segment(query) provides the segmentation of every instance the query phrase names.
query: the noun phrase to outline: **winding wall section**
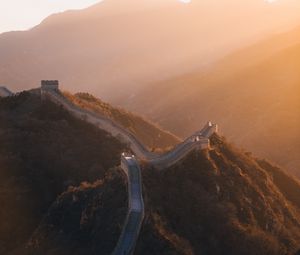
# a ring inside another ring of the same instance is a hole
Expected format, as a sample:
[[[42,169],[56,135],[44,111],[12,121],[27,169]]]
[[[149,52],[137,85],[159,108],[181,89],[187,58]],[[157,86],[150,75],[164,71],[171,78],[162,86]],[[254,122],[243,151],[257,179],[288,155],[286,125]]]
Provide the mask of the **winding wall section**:
[[[213,133],[217,131],[217,126],[209,122],[202,130],[196,132],[181,143],[176,146],[169,152],[163,154],[159,154],[151,152],[130,132],[110,119],[98,113],[81,108],[75,105],[64,97],[58,90],[46,90],[42,92],[43,97],[47,97],[54,102],[61,105],[73,115],[86,121],[110,133],[112,136],[120,138],[128,144],[134,155],[141,160],[146,161],[158,168],[165,168],[177,162],[194,149],[205,149],[209,147],[209,138]]]
[[[204,149],[209,148],[209,139],[211,135],[217,131],[217,125],[208,122],[200,131],[196,132],[181,143],[176,146],[173,150],[164,154],[158,154],[151,152],[131,133],[123,127],[104,116],[98,113],[77,107],[63,96],[58,89],[41,89],[42,98],[46,97],[58,104],[61,105],[73,115],[99,127],[100,128],[108,132],[113,136],[120,138],[127,143],[132,151],[140,160],[144,160],[153,165],[157,168],[161,169],[169,167],[179,161],[192,151],[196,149]],[[113,255],[131,255],[134,253],[135,245],[137,241],[144,217],[144,204],[142,194],[142,180],[141,171],[138,162],[134,156],[130,156],[123,154],[121,157],[121,167],[128,179],[128,211],[121,235],[113,253]]]
[[[141,171],[138,163],[134,156],[122,154],[121,161],[121,166],[122,170],[126,173],[128,180],[128,192],[129,196],[128,203],[128,211],[127,215],[120,238],[114,251],[113,255],[133,254],[136,242],[137,241],[142,224],[144,216],[144,204],[142,194],[142,188]]]

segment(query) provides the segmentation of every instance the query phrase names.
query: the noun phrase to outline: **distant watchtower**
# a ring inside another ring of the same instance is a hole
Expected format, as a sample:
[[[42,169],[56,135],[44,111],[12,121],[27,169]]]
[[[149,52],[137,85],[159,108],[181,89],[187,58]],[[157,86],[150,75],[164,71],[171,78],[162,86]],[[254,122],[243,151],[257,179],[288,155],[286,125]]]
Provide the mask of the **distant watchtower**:
[[[53,90],[58,91],[59,89],[59,81],[57,80],[42,80],[41,83],[41,89],[44,90]]]
[[[48,92],[54,91],[57,92],[59,91],[59,81],[57,80],[42,80],[41,83],[41,99],[43,100],[47,98],[48,96]]]

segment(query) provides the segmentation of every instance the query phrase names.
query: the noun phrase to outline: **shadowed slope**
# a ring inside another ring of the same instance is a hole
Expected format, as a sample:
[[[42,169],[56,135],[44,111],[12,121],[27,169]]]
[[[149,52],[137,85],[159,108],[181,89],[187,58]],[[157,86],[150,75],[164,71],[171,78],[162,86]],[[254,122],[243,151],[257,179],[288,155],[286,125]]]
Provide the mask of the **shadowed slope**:
[[[24,253],[30,255],[63,255],[74,254],[78,255],[91,254],[111,254],[117,243],[126,215],[126,206],[127,196],[126,192],[125,179],[116,169],[107,173],[104,179],[98,181],[92,184],[84,183],[77,187],[72,187],[62,194],[50,208],[28,243]]]
[[[93,181],[103,177],[108,169],[118,165],[121,152],[125,150],[125,146],[105,132],[74,118],[61,108],[48,101],[41,102],[40,97],[26,92],[14,97],[0,99],[0,216],[0,254],[5,254],[26,242],[56,197],[67,189],[69,185],[78,185],[83,181]]]
[[[285,190],[289,184],[298,187],[293,191],[300,196],[300,186],[292,177],[286,177],[284,187],[273,179],[273,170],[271,166],[266,169],[258,165],[255,158],[248,156],[234,148],[218,137],[213,138],[214,149],[210,151],[193,152],[180,163],[164,171],[157,171],[150,167],[144,170],[145,193],[147,213],[145,224],[137,248],[137,254],[170,254],[162,247],[151,245],[157,236],[167,241],[172,248],[177,250],[177,254],[234,254],[256,255],[258,253],[271,255],[286,254],[294,254],[299,249],[300,235],[300,225],[299,204]]]
[[[226,253],[236,255],[255,255],[259,252],[268,255],[294,255],[299,248],[300,236],[300,204],[299,200],[300,184],[282,170],[238,150],[216,135],[210,138],[213,146],[211,150],[194,151],[171,167],[160,171],[150,166],[144,164],[143,171],[144,196],[146,216],[137,245],[135,254],[152,255],[182,254],[189,255],[195,254],[222,255]],[[20,167],[12,178],[6,178],[10,171],[0,171],[4,176],[2,180],[7,180],[14,188],[25,184],[26,188],[35,187],[53,187],[58,185],[58,189],[42,208],[39,203],[45,202],[44,195],[49,194],[49,189],[34,190],[26,197],[23,189],[15,195],[10,194],[12,190],[9,184],[2,201],[5,206],[9,193],[12,199],[22,194],[21,201],[25,201],[26,207],[16,201],[20,208],[6,206],[0,213],[5,216],[12,212],[21,213],[26,220],[35,215],[34,221],[29,230],[34,228],[41,216],[45,216],[28,243],[29,254],[86,254],[87,250],[91,254],[109,254],[116,242],[126,214],[125,182],[115,170],[108,173],[104,168],[95,168],[93,172],[88,166],[103,156],[103,165],[113,166],[115,157],[119,160],[120,150],[124,149],[120,143],[116,149],[115,140],[104,132],[73,118],[62,109],[47,101],[43,102],[37,97],[24,93],[16,97],[0,99],[0,115],[4,121],[1,127],[1,139],[9,139],[10,128],[15,130],[13,138],[21,139],[25,152],[21,150],[23,165],[28,166],[22,178],[19,177],[24,169]],[[82,169],[89,169],[89,180],[102,179],[94,184],[84,183],[77,188],[71,187],[54,201],[56,196],[66,187],[72,183],[76,186],[87,173]],[[0,151],[4,167],[11,165],[12,146],[7,146]],[[74,165],[67,164],[64,159],[70,154],[69,146],[64,146],[66,139],[77,156],[74,160]],[[30,206],[34,194],[39,194],[42,199]],[[17,240],[14,235],[14,249],[18,244],[22,245],[25,238]],[[69,126],[72,122],[72,129],[64,129],[64,133],[60,133],[58,128]],[[47,147],[40,141],[39,136],[45,141],[54,140]],[[83,145],[96,149],[89,151],[81,150]],[[16,220],[20,215],[9,214],[11,220]],[[24,250],[15,250],[15,254],[24,254]],[[33,141],[35,145],[27,146],[26,142]],[[36,156],[32,157],[30,153],[37,150]],[[65,168],[61,168],[59,162],[65,163]],[[32,134],[29,139],[25,139],[27,134]],[[29,180],[36,180],[32,186]],[[38,157],[43,157],[42,162],[38,161]],[[40,171],[35,166],[39,166],[44,170]],[[27,214],[31,209],[35,214]],[[76,181],[70,182],[70,176]],[[64,171],[72,167],[72,171]],[[22,146],[17,146],[18,152]],[[10,241],[7,236],[5,242]],[[26,230],[27,237],[30,231]]]

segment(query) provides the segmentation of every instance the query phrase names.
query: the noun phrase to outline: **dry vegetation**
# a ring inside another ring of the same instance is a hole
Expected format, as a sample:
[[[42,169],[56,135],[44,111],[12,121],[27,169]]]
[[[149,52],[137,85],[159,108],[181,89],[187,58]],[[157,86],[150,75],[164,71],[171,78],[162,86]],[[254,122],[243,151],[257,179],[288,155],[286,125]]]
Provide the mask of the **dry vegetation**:
[[[47,101],[41,102],[37,96],[24,93],[19,96],[0,100],[0,140],[1,144],[0,151],[0,190],[1,214],[0,235],[1,247],[0,254],[27,255],[110,254],[118,240],[127,210],[127,198],[125,180],[118,169],[106,170],[119,164],[120,153],[125,147],[106,133],[72,117],[61,108]],[[143,163],[144,198],[146,207],[146,216],[137,245],[135,254],[150,255],[169,255],[173,254],[196,255],[223,255],[227,254],[238,255],[295,255],[300,247],[300,186],[298,181],[267,161],[258,159],[233,147],[222,138],[215,135],[212,139],[213,150],[193,152],[178,164],[163,171],[159,171]]]
[[[99,113],[115,121],[122,126],[127,129],[137,137],[144,145],[153,150],[157,148],[167,150],[171,148],[175,145],[180,142],[180,139],[168,132],[161,129],[154,124],[146,120],[139,116],[133,114],[122,109],[113,107],[108,104],[103,102],[99,99],[87,93],[78,93],[73,95],[65,91],[64,95],[71,101],[82,108],[91,110]]]
[[[213,141],[215,147],[212,151],[200,152],[193,152],[179,164],[164,171],[157,171],[149,167],[144,170],[145,195],[148,207],[148,213],[143,232],[138,245],[139,249],[137,254],[143,254],[143,250],[147,248],[148,242],[152,242],[153,235],[165,241],[175,252],[166,251],[164,247],[152,247],[151,254],[210,254],[214,255],[223,254],[243,254],[247,255],[266,254],[273,255],[294,254],[300,247],[300,218],[299,209],[300,185],[291,177],[287,175],[281,170],[269,165],[258,164],[256,159],[239,151],[216,136]],[[281,177],[274,177],[280,173]]]
[[[49,102],[41,102],[40,97],[27,93],[23,93],[16,97],[0,99],[0,219],[0,254],[7,254],[13,249],[26,242],[42,218],[56,198],[71,185],[75,186],[84,181],[92,182],[102,178],[108,169],[119,164],[121,152],[127,148],[118,141],[105,132],[74,118],[61,108]]]
[[[58,198],[49,209],[47,214],[29,241],[25,250],[18,254],[39,255],[71,255],[100,254],[107,255],[111,254],[117,242],[120,235],[127,211],[127,195],[125,183],[125,178],[119,170],[115,169],[106,174],[103,179],[92,184],[86,182],[77,187],[71,187]]]

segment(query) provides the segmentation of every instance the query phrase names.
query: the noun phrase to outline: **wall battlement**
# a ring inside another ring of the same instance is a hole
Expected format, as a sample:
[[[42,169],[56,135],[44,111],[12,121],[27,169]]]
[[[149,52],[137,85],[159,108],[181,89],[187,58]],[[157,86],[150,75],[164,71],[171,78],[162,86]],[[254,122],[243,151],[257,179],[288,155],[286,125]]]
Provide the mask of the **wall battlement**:
[[[218,133],[219,129],[218,131],[218,125],[213,123],[209,121],[200,132],[199,134],[204,137],[210,138],[208,137],[212,136],[214,133]]]

